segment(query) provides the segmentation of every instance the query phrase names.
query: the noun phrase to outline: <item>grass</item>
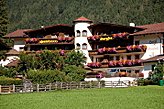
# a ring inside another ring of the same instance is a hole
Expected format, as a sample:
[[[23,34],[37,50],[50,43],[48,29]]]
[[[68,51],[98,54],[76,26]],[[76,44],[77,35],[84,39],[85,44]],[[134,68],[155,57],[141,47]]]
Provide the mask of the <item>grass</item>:
[[[88,89],[76,90],[58,91],[46,92],[34,93],[14,94],[4,95],[0,95],[0,109],[163,109],[164,107],[164,87],[156,86],[143,86],[141,87],[121,88],[114,88],[94,89]]]

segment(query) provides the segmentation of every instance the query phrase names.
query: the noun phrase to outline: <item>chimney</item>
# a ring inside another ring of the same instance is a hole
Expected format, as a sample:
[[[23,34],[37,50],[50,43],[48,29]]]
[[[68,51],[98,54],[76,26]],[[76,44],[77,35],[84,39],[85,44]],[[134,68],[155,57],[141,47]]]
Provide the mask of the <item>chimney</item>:
[[[135,23],[129,23],[129,26],[135,27]]]

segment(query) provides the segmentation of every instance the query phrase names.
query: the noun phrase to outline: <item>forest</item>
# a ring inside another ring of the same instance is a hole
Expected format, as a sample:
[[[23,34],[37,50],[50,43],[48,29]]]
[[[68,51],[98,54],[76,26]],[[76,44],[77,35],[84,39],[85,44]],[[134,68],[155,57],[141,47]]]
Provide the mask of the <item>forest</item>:
[[[142,25],[147,24],[164,22],[164,0],[7,0],[8,15],[9,23],[8,28],[8,32],[14,31],[18,29],[32,28],[33,29],[39,28],[43,25],[45,26],[49,25],[60,24],[73,24],[72,21],[79,17],[83,16],[90,19],[94,21],[94,23],[103,22],[114,23],[118,24],[127,25],[131,22],[135,23],[137,25]]]

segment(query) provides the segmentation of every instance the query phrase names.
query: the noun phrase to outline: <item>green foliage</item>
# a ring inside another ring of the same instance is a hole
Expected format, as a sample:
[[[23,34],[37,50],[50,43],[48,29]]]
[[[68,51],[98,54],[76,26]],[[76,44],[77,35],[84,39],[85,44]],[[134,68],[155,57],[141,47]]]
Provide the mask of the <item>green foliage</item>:
[[[51,83],[57,81],[65,81],[65,74],[62,72],[58,70],[29,70],[27,74],[27,77],[29,80],[30,78],[33,83],[41,83],[39,84],[46,83]]]
[[[13,67],[9,68],[8,68],[0,66],[0,76],[12,77],[10,78],[14,77],[15,77],[15,76],[17,73],[17,68],[11,68]]]
[[[7,6],[6,2],[7,4],[6,0],[0,0],[0,37],[4,36],[7,32],[8,20],[8,14],[7,10]]]
[[[18,66],[18,72],[24,75],[28,72],[26,71],[31,68],[31,69],[35,69],[37,67],[38,63],[35,57],[36,56],[31,55],[27,55],[27,54],[22,53],[19,55],[20,61],[20,62]]]
[[[6,57],[5,53],[12,47],[14,43],[13,40],[9,39],[4,39],[0,37],[0,61],[2,59],[6,59]]]
[[[11,78],[3,76],[0,76],[0,85],[14,85],[12,84],[17,85],[19,85],[23,83],[24,82],[20,79]]]
[[[84,57],[84,54],[78,51],[73,50],[73,51],[67,53],[67,56],[65,60],[65,63],[69,65],[82,66],[83,66],[83,65],[86,61]]]
[[[150,79],[154,82],[152,83],[159,84],[159,81],[163,79],[164,71],[164,63],[157,63],[157,65],[155,67],[153,74],[150,75]]]
[[[40,28],[41,25],[48,26],[48,25],[61,24],[71,24],[73,20],[81,16],[87,17],[88,18],[94,21],[95,23],[100,22],[108,22],[112,23],[128,25],[130,22],[134,22],[138,25],[142,25],[146,24],[162,22],[164,21],[164,15],[163,0],[117,0],[119,1],[113,0],[27,0],[7,0],[9,9],[9,19],[10,23],[9,28],[10,31],[13,31],[19,28]]]
[[[84,80],[86,72],[83,68],[75,66],[76,65],[67,65],[63,68],[63,72],[65,72],[69,79],[69,81],[80,81]]]

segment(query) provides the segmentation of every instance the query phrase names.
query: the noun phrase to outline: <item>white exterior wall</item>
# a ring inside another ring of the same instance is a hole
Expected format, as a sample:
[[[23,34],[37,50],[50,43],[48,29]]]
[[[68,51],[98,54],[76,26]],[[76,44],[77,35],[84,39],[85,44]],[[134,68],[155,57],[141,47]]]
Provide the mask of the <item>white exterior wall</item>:
[[[24,47],[25,45],[24,39],[22,38],[18,38],[20,39],[14,39],[14,49],[18,51],[21,51],[20,47]]]
[[[20,47],[24,47],[26,45],[14,45],[14,49],[18,51],[21,51]]]
[[[134,43],[136,41],[140,41],[140,44],[146,45],[147,47],[146,53],[145,53],[141,59],[147,59],[151,57],[153,57],[157,55],[163,54],[163,50],[162,43],[164,41],[159,39],[161,38],[162,40],[162,34],[152,34],[150,35],[146,35],[138,36],[134,36]]]
[[[150,71],[151,73],[152,71],[152,65],[154,65],[158,63],[156,62],[150,62],[148,63],[144,63],[144,68],[142,72],[143,74],[144,72],[144,78],[147,78]]]
[[[89,29],[88,30],[88,26],[90,26],[90,23],[84,22],[78,22],[76,23],[75,24],[75,29],[74,27],[75,37],[75,43],[74,42],[75,46],[75,50],[77,47],[76,43],[77,44],[78,42],[80,45],[80,50],[84,53],[87,58],[87,63],[91,62],[91,60],[89,56],[88,50],[92,50],[92,49],[87,39],[87,37],[88,36],[92,36],[92,35]],[[86,37],[83,37],[82,35],[82,31],[85,30],[87,31],[87,36]],[[83,44],[86,43],[87,45],[87,50],[83,50],[82,48],[82,44]],[[81,34],[80,37],[77,37],[77,30],[79,30]]]

